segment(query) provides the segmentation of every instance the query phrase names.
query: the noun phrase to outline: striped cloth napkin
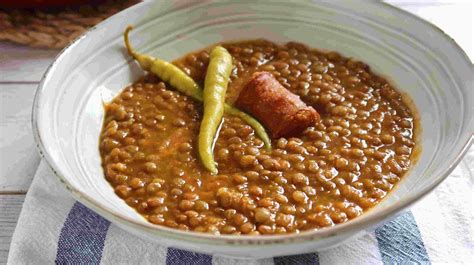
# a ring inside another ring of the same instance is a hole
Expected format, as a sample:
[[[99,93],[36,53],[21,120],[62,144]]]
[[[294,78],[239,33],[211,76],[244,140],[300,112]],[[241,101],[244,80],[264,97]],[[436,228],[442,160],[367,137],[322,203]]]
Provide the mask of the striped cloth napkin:
[[[473,191],[474,147],[472,147],[465,158],[446,181],[441,184],[436,190],[407,212],[390,222],[379,227],[372,233],[332,249],[308,254],[255,260],[242,260],[191,252],[175,248],[167,248],[134,236],[120,229],[73,199],[49,170],[44,161],[40,164],[32,185],[28,193],[13,237],[8,260],[9,264],[47,264],[55,262],[59,264],[236,264],[431,264],[474,264],[473,223]]]

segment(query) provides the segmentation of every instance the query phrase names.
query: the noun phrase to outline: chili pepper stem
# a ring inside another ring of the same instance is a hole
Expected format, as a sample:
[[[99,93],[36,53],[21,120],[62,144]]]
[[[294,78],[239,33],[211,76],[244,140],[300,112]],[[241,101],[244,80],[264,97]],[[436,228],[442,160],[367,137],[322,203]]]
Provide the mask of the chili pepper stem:
[[[131,46],[129,39],[129,33],[133,28],[133,26],[129,25],[126,29],[124,33],[124,39],[125,45],[127,49],[129,55],[133,57],[135,57],[136,53],[135,52]]]

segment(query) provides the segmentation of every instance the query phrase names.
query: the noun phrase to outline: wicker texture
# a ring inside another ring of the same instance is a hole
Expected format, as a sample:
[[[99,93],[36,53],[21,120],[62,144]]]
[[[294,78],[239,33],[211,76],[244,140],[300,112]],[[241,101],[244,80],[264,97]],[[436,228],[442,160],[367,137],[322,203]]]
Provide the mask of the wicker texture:
[[[11,9],[0,9],[0,40],[4,40],[35,47],[58,49],[62,48],[79,36],[89,28],[112,15],[140,1],[134,0],[128,0],[126,1],[109,1],[100,5],[94,6],[83,6],[58,10],[53,10],[49,11],[45,10]]]

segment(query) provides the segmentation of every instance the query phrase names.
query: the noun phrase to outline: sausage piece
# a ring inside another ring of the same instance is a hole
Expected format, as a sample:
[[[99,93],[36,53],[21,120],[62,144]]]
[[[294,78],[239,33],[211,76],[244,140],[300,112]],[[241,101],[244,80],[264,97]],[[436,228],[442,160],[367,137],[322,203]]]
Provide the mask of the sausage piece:
[[[271,73],[265,72],[256,72],[251,77],[247,84],[243,88],[236,102],[236,106],[249,113],[262,122],[265,126],[271,132],[272,138],[286,137],[298,135],[306,128],[315,124],[320,118],[318,112],[310,106],[308,106],[296,95],[292,93],[281,85],[274,77]]]

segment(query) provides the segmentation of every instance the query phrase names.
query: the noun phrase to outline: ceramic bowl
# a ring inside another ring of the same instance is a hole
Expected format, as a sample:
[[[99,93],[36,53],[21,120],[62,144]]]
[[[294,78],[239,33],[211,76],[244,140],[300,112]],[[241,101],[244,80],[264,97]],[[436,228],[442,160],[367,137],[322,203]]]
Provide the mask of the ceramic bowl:
[[[251,257],[264,257],[302,253],[330,247],[370,230],[393,217],[428,193],[450,174],[469,146],[472,137],[474,118],[473,69],[470,61],[456,43],[434,26],[412,15],[383,3],[365,2],[363,9],[357,1],[298,2],[274,1],[270,5],[265,1],[216,1],[192,2],[184,1],[145,2],[132,7],[108,19],[85,34],[64,50],[50,67],[41,82],[34,102],[33,123],[36,139],[41,152],[55,173],[75,198],[118,226],[136,235],[156,241],[163,245],[177,247],[204,253]],[[129,84],[144,74],[125,52],[122,37],[123,30],[130,24],[136,26],[130,37],[138,51],[170,60],[217,42],[243,39],[264,38],[277,42],[298,41],[315,48],[337,51],[346,56],[358,59],[369,64],[374,71],[389,78],[398,89],[410,96],[419,112],[422,130],[419,137],[422,150],[418,161],[395,189],[382,203],[366,214],[349,222],[330,228],[296,234],[268,236],[220,236],[180,231],[150,224],[114,194],[113,189],[104,178],[98,147],[98,141],[104,115],[103,102],[108,102]]]

